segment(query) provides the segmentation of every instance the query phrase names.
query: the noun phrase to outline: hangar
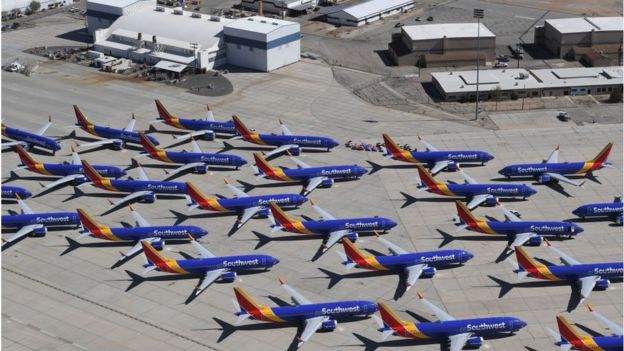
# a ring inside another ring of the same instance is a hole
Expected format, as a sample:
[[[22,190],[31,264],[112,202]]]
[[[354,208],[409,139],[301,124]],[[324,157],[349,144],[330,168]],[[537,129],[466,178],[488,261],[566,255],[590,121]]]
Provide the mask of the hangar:
[[[322,9],[317,13],[329,23],[337,25],[358,26],[364,25],[382,18],[406,11],[414,6],[414,0],[371,0],[354,5],[346,6],[341,5],[328,7]]]

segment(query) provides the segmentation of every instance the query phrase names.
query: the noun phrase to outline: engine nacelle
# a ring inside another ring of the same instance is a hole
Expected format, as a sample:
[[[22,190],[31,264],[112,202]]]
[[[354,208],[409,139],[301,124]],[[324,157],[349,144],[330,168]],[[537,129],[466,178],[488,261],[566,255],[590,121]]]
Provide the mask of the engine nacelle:
[[[457,171],[458,167],[457,168],[457,163],[453,161],[451,161],[448,165],[447,167],[448,171],[454,172]]]
[[[154,203],[156,199],[156,195],[153,193],[148,193],[150,194],[143,195],[142,198],[143,202],[148,203]]]
[[[622,216],[617,216],[615,219],[615,223],[618,225],[623,225],[624,221],[624,217]]]
[[[468,339],[465,345],[465,348],[473,349],[477,349],[481,347],[483,342],[483,338],[481,337],[473,337]]]
[[[526,243],[527,246],[539,246],[541,245],[543,241],[543,237],[539,236],[532,236],[534,237],[530,237],[528,241]]]
[[[486,197],[485,204],[487,206],[495,206],[497,201],[495,197],[488,197],[487,199]]]
[[[436,273],[436,271],[437,271],[435,267],[425,267],[422,272],[421,277],[425,278],[429,278],[433,277]]]
[[[35,237],[42,237],[46,235],[47,233],[47,229],[44,225],[43,227],[37,228],[32,231],[30,235],[30,236]]]
[[[222,274],[221,279],[224,282],[229,283],[233,282],[236,278],[237,275],[236,272],[229,271]]]
[[[552,179],[552,177],[548,175],[541,175],[538,177],[538,181],[541,183],[546,183],[551,181]]]
[[[332,186],[334,184],[334,180],[331,178],[326,178],[321,182],[320,187],[324,188],[328,188]]]
[[[294,146],[289,149],[289,152],[294,156],[299,156],[301,151],[301,150],[299,146]]]
[[[206,164],[203,164],[196,167],[195,166],[195,171],[200,174],[206,174],[208,168]]]
[[[601,279],[596,282],[594,289],[595,290],[599,290],[597,291],[605,290],[609,287],[610,283],[611,282],[607,279]]]
[[[260,210],[257,213],[258,216],[263,217],[268,217],[269,215],[269,210],[268,208],[264,208]]]
[[[125,143],[122,141],[116,141],[111,144],[113,149],[116,150],[122,150],[124,147]]]
[[[74,178],[71,183],[73,186],[77,186],[82,184],[88,181],[88,179],[84,176],[80,176],[75,178]]]
[[[210,141],[213,141],[215,138],[215,132],[213,131],[206,131],[203,135],[203,139]]]
[[[337,325],[337,321],[332,319],[325,321],[322,324],[320,329],[323,331],[332,331],[336,329]]]
[[[163,239],[159,239],[150,243],[154,248],[158,250],[162,250],[164,247],[165,246],[164,241]]]
[[[353,232],[346,234],[344,237],[349,239],[350,241],[355,243],[359,236],[358,235],[356,232]]]

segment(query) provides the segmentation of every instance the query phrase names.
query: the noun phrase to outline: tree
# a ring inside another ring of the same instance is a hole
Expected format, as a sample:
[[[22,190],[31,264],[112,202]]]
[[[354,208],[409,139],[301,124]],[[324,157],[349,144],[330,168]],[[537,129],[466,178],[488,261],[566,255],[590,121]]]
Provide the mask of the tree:
[[[40,8],[41,6],[39,2],[37,1],[32,1],[29,6],[30,10],[33,12],[37,12]]]

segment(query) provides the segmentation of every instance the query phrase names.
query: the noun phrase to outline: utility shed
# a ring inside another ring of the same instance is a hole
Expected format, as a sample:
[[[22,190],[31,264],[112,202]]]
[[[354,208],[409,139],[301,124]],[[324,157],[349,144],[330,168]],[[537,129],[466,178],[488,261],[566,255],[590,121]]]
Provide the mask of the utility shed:
[[[337,25],[358,26],[364,25],[382,18],[406,11],[414,6],[414,0],[371,0],[353,5],[341,5],[323,8],[317,13],[329,23]]]
[[[300,57],[300,27],[299,23],[258,16],[254,16],[233,21],[225,25],[223,30],[228,62],[230,64],[267,72],[298,61]]]

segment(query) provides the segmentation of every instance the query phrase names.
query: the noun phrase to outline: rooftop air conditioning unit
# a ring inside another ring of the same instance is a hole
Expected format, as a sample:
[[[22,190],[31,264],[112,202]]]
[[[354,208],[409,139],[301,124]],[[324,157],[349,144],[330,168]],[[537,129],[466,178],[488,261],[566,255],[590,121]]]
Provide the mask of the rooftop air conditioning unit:
[[[272,22],[272,25],[278,26],[278,23],[276,22]]]
[[[259,21],[262,23],[266,23],[266,21],[264,20]]]
[[[184,12],[180,9],[174,9],[173,12],[173,14],[178,15],[182,15],[183,13]]]
[[[519,79],[526,79],[528,78],[528,74],[524,73],[525,72],[520,72],[519,75]]]
[[[192,13],[191,16],[193,18],[200,18],[203,16],[199,13]]]
[[[155,11],[159,12],[163,12],[165,11],[164,7],[158,6],[156,6]]]
[[[210,21],[219,22],[221,22],[221,18],[222,17],[213,15],[210,17]]]

